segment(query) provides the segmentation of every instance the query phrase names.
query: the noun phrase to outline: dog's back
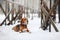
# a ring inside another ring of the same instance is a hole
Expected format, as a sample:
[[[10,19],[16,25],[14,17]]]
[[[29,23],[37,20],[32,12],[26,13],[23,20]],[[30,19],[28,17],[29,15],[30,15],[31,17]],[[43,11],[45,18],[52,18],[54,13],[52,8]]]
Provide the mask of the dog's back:
[[[14,32],[15,31],[18,32],[20,28],[20,24],[19,24],[13,27]]]

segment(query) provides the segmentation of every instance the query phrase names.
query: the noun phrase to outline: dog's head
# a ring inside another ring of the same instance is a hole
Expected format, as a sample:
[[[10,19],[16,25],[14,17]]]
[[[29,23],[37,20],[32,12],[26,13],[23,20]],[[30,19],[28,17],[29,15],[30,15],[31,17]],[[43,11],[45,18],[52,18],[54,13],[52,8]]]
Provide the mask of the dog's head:
[[[21,20],[21,24],[27,25],[28,23],[28,19],[26,18],[22,18]]]

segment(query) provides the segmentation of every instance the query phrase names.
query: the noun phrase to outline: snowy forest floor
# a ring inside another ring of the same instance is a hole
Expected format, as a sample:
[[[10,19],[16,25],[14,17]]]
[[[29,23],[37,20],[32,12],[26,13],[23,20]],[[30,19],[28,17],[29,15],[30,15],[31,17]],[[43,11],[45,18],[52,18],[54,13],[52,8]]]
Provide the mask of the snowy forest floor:
[[[54,28],[53,27],[52,25],[52,32],[50,32],[47,30],[43,31],[40,27],[40,30],[39,28],[41,24],[40,23],[40,18],[39,18],[35,16],[33,20],[30,19],[32,18],[28,18],[29,22],[28,25],[28,29],[29,29],[31,33],[23,32],[25,33],[14,32],[16,31],[12,30],[13,27],[18,24],[19,23],[17,23],[13,25],[8,25],[10,26],[6,25],[7,26],[4,25],[0,26],[0,40],[60,40],[60,32],[55,32]],[[58,22],[58,16],[56,15],[57,16],[56,19],[56,25],[59,31],[60,31],[60,24]],[[4,20],[5,16],[2,14],[0,14],[0,23]]]

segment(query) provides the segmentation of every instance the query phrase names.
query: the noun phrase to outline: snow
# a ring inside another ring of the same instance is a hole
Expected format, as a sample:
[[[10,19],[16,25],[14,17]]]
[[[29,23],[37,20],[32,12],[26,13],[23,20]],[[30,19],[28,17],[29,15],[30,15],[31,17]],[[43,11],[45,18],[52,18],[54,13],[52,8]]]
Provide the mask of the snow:
[[[31,19],[32,17],[31,18],[32,15],[30,13],[30,18],[28,18],[29,22],[28,25],[28,29],[29,29],[31,33],[27,33],[27,32],[22,33],[16,32],[13,30],[12,29],[15,25],[20,24],[16,22],[16,24],[12,25],[7,26],[9,25],[4,26],[6,25],[4,25],[0,26],[0,40],[60,40],[60,27],[60,23],[58,23],[58,15],[56,15],[56,23],[55,23],[59,31],[59,32],[55,32],[54,28],[52,26],[52,32],[49,32],[49,30],[45,30],[45,31],[40,28],[41,24],[40,22],[42,21],[40,20],[41,18],[36,17],[39,15],[35,14],[33,15],[34,17],[32,21]],[[4,19],[5,18],[4,14],[0,14],[0,24]],[[34,9],[36,7],[37,10],[37,6],[34,5]],[[31,2],[31,4],[32,4],[32,3]],[[38,3],[37,2],[37,4],[38,4]],[[48,3],[48,5],[49,5],[49,4]],[[31,7],[32,7],[32,6],[31,5]],[[1,13],[1,12],[0,11],[0,13]]]
[[[40,30],[39,28],[41,24],[40,23],[40,18],[39,18],[35,15],[33,20],[31,20],[31,16],[29,19],[28,17],[29,22],[28,25],[28,29],[29,29],[31,33],[23,32],[25,33],[14,32],[16,31],[12,30],[13,27],[18,24],[19,23],[17,23],[13,25],[8,25],[10,26],[6,25],[7,26],[4,25],[0,26],[0,40],[60,40],[60,32],[58,32],[55,32],[52,26],[52,32],[50,32],[47,30],[43,31],[40,27]],[[0,15],[0,23],[4,20],[5,16],[1,14]],[[56,25],[59,30],[60,31],[60,26],[59,28],[60,24],[57,23],[58,21],[57,19],[56,22],[57,20],[56,24]],[[58,17],[56,18],[58,19]],[[58,16],[58,15],[57,14],[57,16]]]

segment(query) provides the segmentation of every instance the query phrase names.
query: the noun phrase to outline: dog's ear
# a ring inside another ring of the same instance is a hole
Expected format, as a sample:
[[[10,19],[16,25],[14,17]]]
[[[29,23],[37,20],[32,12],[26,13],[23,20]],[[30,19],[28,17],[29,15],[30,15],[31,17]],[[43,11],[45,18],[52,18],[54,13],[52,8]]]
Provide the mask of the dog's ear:
[[[22,20],[21,18],[20,22],[22,23],[23,18]]]

